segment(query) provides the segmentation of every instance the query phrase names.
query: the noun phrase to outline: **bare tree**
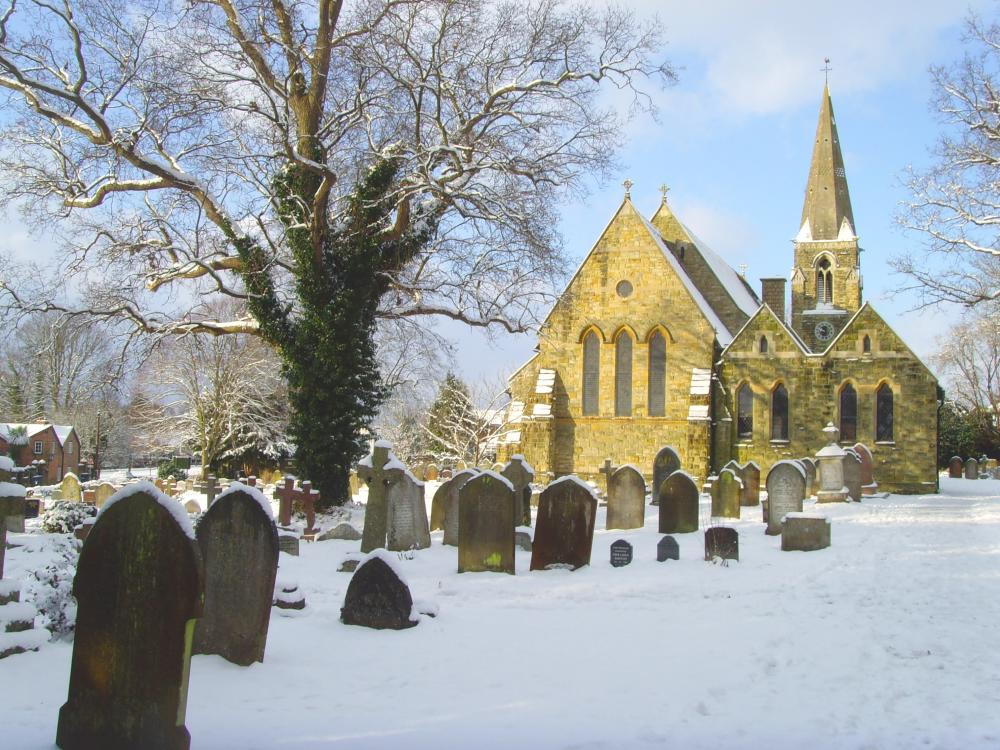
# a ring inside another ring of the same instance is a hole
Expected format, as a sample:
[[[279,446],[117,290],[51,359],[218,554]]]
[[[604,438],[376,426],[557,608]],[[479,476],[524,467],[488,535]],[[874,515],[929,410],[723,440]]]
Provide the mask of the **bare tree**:
[[[292,426],[300,464],[328,497],[346,498],[347,470],[362,449],[357,437],[385,395],[373,359],[375,321],[439,315],[477,325],[524,331],[564,265],[554,229],[556,204],[566,190],[581,191],[585,177],[607,175],[620,139],[619,119],[597,99],[603,83],[631,92],[635,105],[649,105],[637,86],[646,78],[673,79],[667,63],[654,61],[660,32],[618,7],[601,12],[557,0],[494,3],[478,0],[253,1],[203,0],[182,4],[112,0],[28,0],[0,12],[0,79],[14,123],[5,130],[1,163],[11,183],[0,199],[29,207],[28,219],[62,228],[62,279],[72,276],[74,296],[51,290],[50,276],[6,265],[0,292],[10,311],[53,310],[126,321],[137,334],[259,334],[281,353],[293,407]],[[220,295],[244,300],[248,315],[223,319],[212,316],[205,302]]]
[[[1000,425],[1000,316],[994,305],[972,311],[959,323],[953,326],[941,340],[933,361],[948,384],[950,399],[965,412],[982,411],[993,415],[994,424]]]
[[[922,303],[955,302],[969,306],[1000,298],[1000,107],[1000,25],[973,15],[967,20],[965,38],[968,50],[962,59],[950,66],[937,66],[930,69],[935,91],[932,103],[946,128],[932,152],[936,163],[925,172],[910,171],[906,180],[912,196],[899,215],[900,224],[923,235],[927,239],[923,252],[901,256],[891,261],[895,269],[911,279],[903,291],[917,291]]]

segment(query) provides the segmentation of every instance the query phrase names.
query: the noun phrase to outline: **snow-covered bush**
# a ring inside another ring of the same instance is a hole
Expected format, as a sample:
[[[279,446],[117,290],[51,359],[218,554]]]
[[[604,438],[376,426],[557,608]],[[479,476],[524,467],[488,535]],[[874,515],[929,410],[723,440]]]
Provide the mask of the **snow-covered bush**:
[[[42,617],[41,626],[49,630],[54,638],[70,638],[74,630],[77,605],[72,593],[72,585],[79,554],[76,540],[66,537],[50,537],[47,546],[47,563],[32,572],[24,585],[24,599],[34,605]]]
[[[56,501],[41,517],[40,523],[42,531],[49,533],[72,533],[75,527],[81,524],[85,520],[95,516],[97,512],[96,507],[87,503],[71,501]]]

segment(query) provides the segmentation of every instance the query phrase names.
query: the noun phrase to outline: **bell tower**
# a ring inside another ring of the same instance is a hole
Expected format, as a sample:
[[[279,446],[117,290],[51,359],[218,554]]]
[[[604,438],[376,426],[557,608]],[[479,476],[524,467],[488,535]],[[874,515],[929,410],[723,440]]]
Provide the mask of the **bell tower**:
[[[860,269],[860,253],[838,133],[828,86],[824,87],[799,231],[794,240],[794,260],[791,282],[791,325],[812,351],[823,351],[862,303],[862,281]]]

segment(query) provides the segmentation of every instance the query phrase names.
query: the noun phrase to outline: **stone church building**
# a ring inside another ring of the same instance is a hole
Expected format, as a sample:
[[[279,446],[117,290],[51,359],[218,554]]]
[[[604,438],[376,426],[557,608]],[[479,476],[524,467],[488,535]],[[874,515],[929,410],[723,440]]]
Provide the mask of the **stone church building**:
[[[512,429],[497,460],[523,453],[541,481],[572,473],[594,480],[607,457],[616,465],[635,464],[650,480],[655,453],[668,444],[679,453],[684,469],[701,481],[730,460],[757,462],[764,474],[779,460],[815,454],[824,445],[823,427],[830,421],[839,427],[842,445],[864,442],[872,451],[880,490],[921,493],[936,488],[938,387],[935,377],[863,296],[859,244],[829,90],[824,89],[802,213],[795,239],[788,308],[786,278],[762,278],[760,294],[684,225],[667,204],[666,194],[652,219],[639,214],[626,191],[625,199],[542,324],[535,355],[510,377]]]

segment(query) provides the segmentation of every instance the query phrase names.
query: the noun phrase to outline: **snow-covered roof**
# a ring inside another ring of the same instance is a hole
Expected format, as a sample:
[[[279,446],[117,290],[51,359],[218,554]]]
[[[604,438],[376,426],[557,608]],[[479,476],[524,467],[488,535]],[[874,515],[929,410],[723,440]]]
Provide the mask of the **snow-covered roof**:
[[[7,423],[3,426],[6,427],[8,436],[12,433],[17,432],[23,429],[25,438],[30,438],[52,427],[51,423]],[[7,442],[18,443],[16,435],[12,441],[10,437],[5,438],[9,441]]]
[[[743,279],[738,273],[682,222],[677,220],[692,241],[710,269],[724,288],[738,308],[748,316],[753,315],[761,303],[752,293]]]
[[[70,435],[74,430],[73,426],[61,425],[52,425],[55,431],[60,444],[65,445],[65,442]]]

